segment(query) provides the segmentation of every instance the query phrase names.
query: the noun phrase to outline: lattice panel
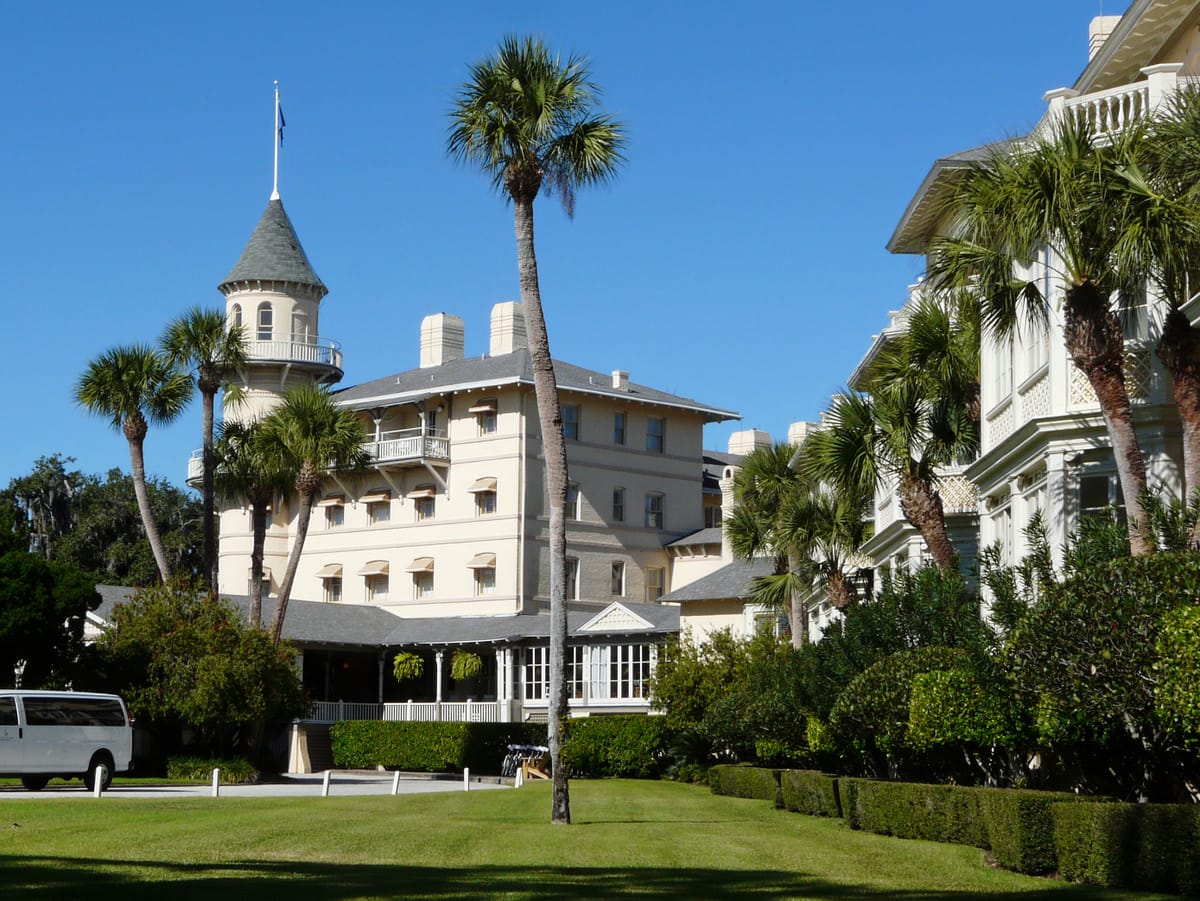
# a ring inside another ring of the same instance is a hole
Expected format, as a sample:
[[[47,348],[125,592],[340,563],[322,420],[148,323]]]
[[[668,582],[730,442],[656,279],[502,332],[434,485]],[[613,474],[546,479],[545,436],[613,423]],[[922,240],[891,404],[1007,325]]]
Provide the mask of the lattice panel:
[[[1098,404],[1098,400],[1085,374],[1072,364],[1070,372],[1069,394],[1068,398],[1070,407],[1094,406]]]
[[[989,420],[990,430],[990,442],[994,444],[999,442],[1011,434],[1015,427],[1014,405],[1010,404],[993,418]]]
[[[1127,349],[1124,360],[1124,372],[1128,393],[1132,399],[1145,399],[1149,397],[1153,388],[1154,376],[1150,354],[1150,349]]]
[[[1050,398],[1050,381],[1048,375],[1045,375],[1025,390],[1022,394],[1023,417],[1028,420],[1049,415],[1051,411]]]
[[[945,513],[968,513],[977,511],[977,490],[975,485],[963,476],[948,476],[938,480],[937,486],[943,502]]]

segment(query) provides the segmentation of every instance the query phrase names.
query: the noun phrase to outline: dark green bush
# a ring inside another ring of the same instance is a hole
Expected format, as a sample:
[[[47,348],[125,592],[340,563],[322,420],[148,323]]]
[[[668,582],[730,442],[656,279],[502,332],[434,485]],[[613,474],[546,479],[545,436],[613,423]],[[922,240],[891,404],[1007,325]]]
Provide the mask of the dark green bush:
[[[647,778],[661,774],[669,762],[667,754],[669,736],[665,720],[659,716],[631,715],[627,716],[595,716],[568,720],[566,726],[565,759],[572,772],[583,776]]]
[[[1051,804],[1059,872],[1067,880],[1103,886],[1194,893],[1200,890],[1200,850],[1197,846],[1196,809],[1194,805],[1165,805],[1081,802]]]
[[[249,784],[255,781],[257,774],[253,765],[248,761],[238,758],[226,759],[191,757],[170,757],[167,763],[167,778],[173,780],[186,780],[200,782],[207,782],[211,780],[213,769],[220,769],[220,779],[222,784]]]
[[[816,816],[843,817],[839,794],[837,777],[814,771],[792,770],[784,770],[780,776],[782,805],[789,811]]]
[[[914,838],[988,848],[987,830],[980,809],[980,795],[977,790],[960,786],[856,780],[843,780],[854,783],[852,804],[854,809],[852,828],[904,838]]]
[[[783,807],[780,784],[780,771],[741,765],[717,765],[709,769],[709,783],[714,794],[771,801],[777,807]]]
[[[1076,802],[1079,798],[1070,794],[1009,789],[974,789],[979,793],[981,810],[990,846],[997,864],[1009,870],[1036,875],[1053,872],[1057,866],[1054,837],[1054,820],[1050,810],[1053,803]]]
[[[479,773],[499,773],[508,744],[546,744],[546,728],[544,724],[510,724],[352,721],[334,723],[330,730],[335,765],[345,768],[370,768],[381,766],[393,769],[436,772],[460,771],[466,766]]]
[[[908,739],[909,712],[913,678],[918,674],[961,667],[966,659],[966,651],[942,647],[928,647],[897,652],[874,664],[858,676],[842,691],[832,709],[827,730],[827,736],[849,765],[863,768],[877,776],[900,772],[913,755]]]
[[[1200,681],[1200,607],[1183,606],[1168,612],[1163,618],[1157,646],[1158,658],[1156,665],[1158,680],[1154,692],[1155,712],[1159,720],[1174,734],[1181,736],[1185,743],[1194,746],[1200,742],[1200,693],[1195,690]]]

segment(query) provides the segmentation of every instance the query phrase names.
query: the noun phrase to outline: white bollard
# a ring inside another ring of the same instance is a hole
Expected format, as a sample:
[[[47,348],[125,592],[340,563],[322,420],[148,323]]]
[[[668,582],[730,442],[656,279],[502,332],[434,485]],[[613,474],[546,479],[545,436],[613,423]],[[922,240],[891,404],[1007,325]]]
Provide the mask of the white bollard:
[[[94,774],[94,797],[100,798],[103,790],[104,781],[107,774],[106,768],[102,765],[97,765]]]
[[[398,795],[400,776],[400,772],[396,771],[393,776],[391,794],[394,796]]]
[[[470,791],[470,772],[469,767],[464,767],[463,786],[463,791]]]
[[[212,797],[215,798],[219,797],[220,785],[220,768],[214,768],[212,772],[212,778],[211,782],[212,792]]]
[[[517,768],[515,775],[514,788],[521,788],[523,784],[523,769]]]
[[[322,789],[322,797],[328,797],[330,788],[331,776],[331,770],[326,770],[324,773]]]

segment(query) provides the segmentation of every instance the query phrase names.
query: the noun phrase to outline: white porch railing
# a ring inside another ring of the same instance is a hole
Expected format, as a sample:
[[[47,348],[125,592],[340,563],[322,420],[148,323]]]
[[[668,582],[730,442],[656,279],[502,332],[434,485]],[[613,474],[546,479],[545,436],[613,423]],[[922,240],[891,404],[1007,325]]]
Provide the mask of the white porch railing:
[[[328,701],[313,702],[310,711],[310,720],[331,722],[353,720],[413,722],[501,722],[501,703],[493,701],[468,701],[459,702],[444,701],[440,702],[394,702],[384,703]]]
[[[1066,109],[1078,118],[1081,123],[1088,125],[1094,134],[1113,134],[1119,132],[1136,120],[1142,118],[1149,108],[1149,87],[1147,82],[1143,81],[1073,98],[1065,102]]]
[[[200,484],[203,479],[203,449],[197,449],[192,452],[187,465],[187,482],[190,484]]]
[[[270,340],[246,339],[245,344],[247,357],[251,360],[273,360],[320,364],[342,369],[343,355],[339,342],[327,338],[296,336],[288,340]]]
[[[366,442],[363,446],[373,462],[380,463],[426,459],[449,460],[449,439],[445,432],[415,428],[381,433],[378,440]]]

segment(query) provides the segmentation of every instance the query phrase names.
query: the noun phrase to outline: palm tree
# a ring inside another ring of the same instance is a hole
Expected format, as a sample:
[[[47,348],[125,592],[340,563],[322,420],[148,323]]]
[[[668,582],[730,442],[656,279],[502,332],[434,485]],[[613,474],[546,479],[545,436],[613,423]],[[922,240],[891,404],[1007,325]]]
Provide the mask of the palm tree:
[[[844,608],[858,598],[851,574],[855,552],[870,534],[865,514],[868,497],[864,491],[836,491],[800,473],[795,467],[796,447],[783,443],[755,449],[746,459],[734,479],[737,504],[726,525],[734,555],[742,560],[768,556],[775,560],[774,573],[753,580],[751,599],[768,607],[787,609],[794,648],[808,644],[809,618],[806,595],[814,584],[820,584],[836,608]]]
[[[1194,276],[1200,272],[1200,227],[1200,223],[1187,230],[1179,229],[1170,237],[1180,256],[1163,260],[1151,274],[1168,309],[1156,351],[1171,377],[1173,394],[1182,424],[1185,498],[1195,498],[1200,490],[1200,330],[1192,325],[1182,308],[1200,288]],[[1174,94],[1162,114],[1151,119],[1147,139],[1142,147],[1151,178],[1135,181],[1136,186],[1152,195],[1184,202],[1187,209],[1200,212],[1200,124],[1200,90],[1190,86]],[[1193,531],[1193,544],[1200,538],[1200,532]]]
[[[213,451],[215,397],[224,385],[227,401],[239,396],[235,386],[227,384],[229,377],[242,371],[247,363],[242,325],[227,326],[225,316],[219,311],[193,307],[169,324],[160,341],[161,349],[175,365],[195,368],[195,385],[201,394],[203,414],[203,466],[202,489],[204,577],[212,593],[217,590],[219,565],[216,544],[214,475],[215,469]]]
[[[112,428],[123,432],[129,444],[135,493],[144,528],[163,582],[170,581],[172,572],[147,495],[144,461],[144,442],[150,424],[166,424],[175,419],[187,405],[191,395],[191,379],[175,369],[169,361],[148,345],[136,344],[109,349],[91,362],[75,386],[76,401],[91,413],[109,418]]]
[[[918,379],[881,388],[873,395],[850,391],[837,397],[825,417],[825,429],[810,436],[800,460],[802,471],[833,486],[839,492],[872,492],[891,477],[897,481],[902,512],[909,523],[919,530],[938,568],[949,572],[957,566],[957,555],[946,528],[944,507],[937,485],[939,467],[971,455],[977,447],[977,434],[964,407],[952,403],[934,402],[925,397]]]
[[[363,447],[367,437],[358,418],[352,411],[338,408],[327,388],[315,385],[302,385],[288,391],[283,402],[262,421],[262,449],[270,466],[293,474],[298,503],[296,531],[286,570],[281,584],[272,629],[273,639],[277,644],[280,639],[288,603],[306,538],[312,511],[318,499],[321,484],[327,472],[350,472],[364,468],[370,459]]]
[[[587,60],[573,55],[564,62],[536,38],[506,37],[494,55],[470,67],[470,78],[460,87],[451,115],[448,151],[453,158],[491,174],[494,187],[513,203],[521,299],[530,342],[530,357],[544,451],[549,505],[550,595],[551,604],[549,741],[553,774],[552,823],[570,823],[569,796],[562,752],[563,722],[567,713],[565,653],[567,628],[565,607],[567,462],[555,375],[541,302],[534,242],[533,203],[541,190],[558,194],[569,217],[573,214],[575,189],[608,182],[623,159],[624,129],[614,118],[594,113],[600,89],[591,80]]]
[[[293,480],[288,474],[275,466],[263,446],[262,430],[259,423],[227,420],[222,423],[214,449],[214,486],[216,495],[226,503],[247,504],[251,509],[252,539],[249,623],[256,627],[261,624],[263,565],[267,515],[273,501],[289,489]]]
[[[1195,215],[1182,203],[1151,190],[1142,173],[1139,154],[1145,140],[1144,124],[1135,123],[1100,141],[1087,124],[1067,115],[1033,139],[999,150],[966,174],[949,210],[953,223],[950,236],[935,239],[929,254],[929,272],[934,286],[973,290],[978,298],[985,330],[1007,339],[1023,324],[1045,322],[1049,305],[1037,282],[1018,275],[1043,251],[1065,285],[1063,320],[1064,344],[1076,367],[1085,374],[1098,399],[1111,444],[1127,509],[1131,549],[1137,555],[1151,552],[1141,500],[1146,491],[1146,470],[1135,428],[1124,373],[1125,336],[1114,304],[1139,295],[1153,272],[1184,273],[1194,253]]]

